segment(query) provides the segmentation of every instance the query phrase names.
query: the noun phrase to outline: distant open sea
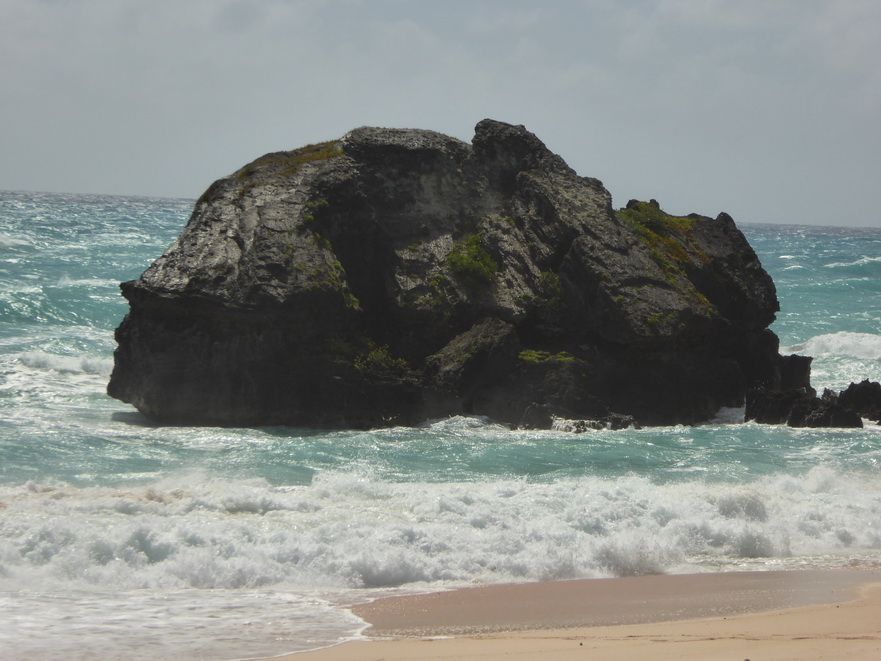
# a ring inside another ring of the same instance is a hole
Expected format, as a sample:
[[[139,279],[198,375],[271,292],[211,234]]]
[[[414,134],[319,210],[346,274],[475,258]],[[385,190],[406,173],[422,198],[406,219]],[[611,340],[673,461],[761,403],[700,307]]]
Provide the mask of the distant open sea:
[[[485,419],[460,417],[428,422],[419,428],[332,432],[283,427],[228,429],[155,426],[105,393],[114,347],[113,331],[128,310],[117,283],[137,277],[180,234],[193,200],[3,192],[0,196],[0,659],[243,660],[320,647],[358,636],[364,624],[339,606],[389,594],[489,583],[692,572],[881,566],[881,428],[816,430],[739,423],[743,411],[730,410],[711,425],[581,433],[510,431]],[[774,327],[784,351],[813,355],[813,385],[839,390],[864,378],[881,381],[881,229],[740,224],[776,284],[782,308]]]

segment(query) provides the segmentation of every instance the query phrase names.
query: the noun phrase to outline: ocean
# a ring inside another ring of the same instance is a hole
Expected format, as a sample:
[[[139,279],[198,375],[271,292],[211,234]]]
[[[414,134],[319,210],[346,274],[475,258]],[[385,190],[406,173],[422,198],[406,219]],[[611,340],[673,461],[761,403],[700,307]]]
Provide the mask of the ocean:
[[[742,424],[742,410],[725,410],[709,425],[577,433],[511,431],[486,419],[459,417],[428,422],[417,428],[332,432],[282,427],[224,429],[156,426],[104,392],[112,366],[113,332],[128,309],[117,283],[137,277],[180,233],[193,206],[192,200],[0,192],[0,658],[49,660],[254,659],[325,646],[360,636],[365,625],[341,606],[385,595],[494,583],[671,573],[881,566],[881,428],[870,422],[864,429],[826,430]],[[813,355],[814,387],[841,390],[852,381],[881,379],[881,229],[739,224],[776,283],[782,309],[774,326],[783,351]]]

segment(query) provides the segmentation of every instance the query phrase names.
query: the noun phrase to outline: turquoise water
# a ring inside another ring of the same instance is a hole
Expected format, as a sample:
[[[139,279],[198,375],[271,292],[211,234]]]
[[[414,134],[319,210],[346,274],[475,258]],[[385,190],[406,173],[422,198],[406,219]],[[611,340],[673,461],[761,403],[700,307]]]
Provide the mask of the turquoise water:
[[[117,282],[136,277],[178,236],[193,201],[0,192],[0,646],[6,658],[76,659],[253,658],[326,645],[359,634],[362,623],[337,606],[382,594],[481,583],[681,572],[804,567],[877,566],[881,556],[881,431],[874,425],[861,430],[808,430],[739,423],[740,411],[724,411],[712,425],[576,434],[512,431],[482,419],[458,418],[428,422],[420,428],[331,433],[289,428],[227,429],[152,426],[131,408],[103,394],[112,364],[113,331],[127,310]],[[777,284],[782,310],[774,327],[785,349],[814,355],[814,386],[841,389],[853,380],[881,380],[881,229],[740,225]]]

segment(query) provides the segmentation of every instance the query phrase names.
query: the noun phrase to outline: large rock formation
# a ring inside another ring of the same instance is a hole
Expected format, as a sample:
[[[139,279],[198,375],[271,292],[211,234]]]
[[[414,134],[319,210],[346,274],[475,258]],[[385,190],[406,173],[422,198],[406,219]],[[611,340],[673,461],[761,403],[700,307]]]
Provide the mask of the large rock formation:
[[[645,424],[692,423],[712,418],[720,407],[742,405],[750,388],[779,388],[782,381],[807,386],[809,363],[781,359],[776,336],[768,328],[779,308],[773,283],[731,217],[669,216],[654,202],[632,202],[617,212],[600,180],[580,177],[525,128],[488,120],[478,123],[471,145],[431,131],[359,128],[336,141],[266,155],[214,184],[201,196],[181,237],[137,280],[121,285],[132,309],[117,331],[118,348],[108,392],[160,422],[232,425],[276,424],[359,427],[414,423],[446,414],[479,414],[516,424],[532,404],[554,417],[600,419],[619,413]]]

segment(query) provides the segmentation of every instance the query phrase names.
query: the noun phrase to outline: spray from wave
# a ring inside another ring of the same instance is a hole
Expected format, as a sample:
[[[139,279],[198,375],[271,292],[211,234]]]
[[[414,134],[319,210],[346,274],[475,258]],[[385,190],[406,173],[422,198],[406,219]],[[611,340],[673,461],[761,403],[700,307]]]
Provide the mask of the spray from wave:
[[[113,358],[90,356],[63,356],[40,351],[30,351],[19,355],[18,360],[23,366],[39,370],[46,370],[66,374],[83,374],[109,376],[113,366]]]
[[[881,335],[877,335],[865,333],[843,332],[838,332],[814,337],[803,343],[791,346],[785,351],[815,356],[838,356],[869,360],[881,360]]]
[[[827,388],[837,391],[845,389],[850,383],[864,380],[881,381],[881,335],[843,331],[815,336],[805,342],[793,345],[782,350],[785,353],[794,353],[815,357],[812,366],[812,384],[819,390]]]

